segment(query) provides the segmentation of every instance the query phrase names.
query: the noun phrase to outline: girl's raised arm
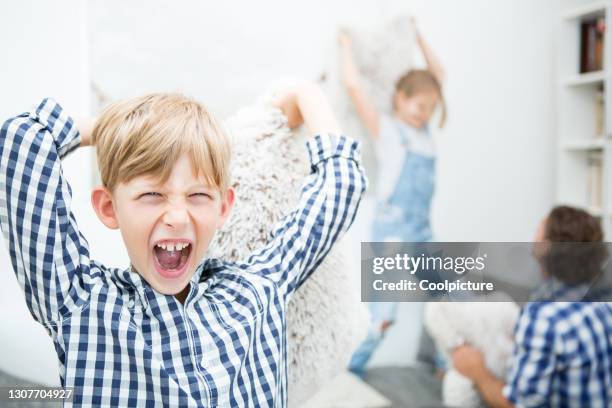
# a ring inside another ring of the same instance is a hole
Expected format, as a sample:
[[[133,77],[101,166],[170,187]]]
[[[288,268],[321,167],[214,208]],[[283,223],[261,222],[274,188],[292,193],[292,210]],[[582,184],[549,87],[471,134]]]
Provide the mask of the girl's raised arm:
[[[426,61],[428,70],[432,73],[442,87],[445,79],[445,72],[443,67],[439,60],[433,52],[425,40],[417,26],[416,21],[413,17],[412,22],[415,28],[417,42],[423,54]]]
[[[342,70],[343,80],[348,92],[360,118],[361,121],[368,131],[370,135],[376,139],[379,137],[380,123],[380,119],[379,114],[372,102],[366,95],[360,82],[360,76],[354,60],[352,48],[352,43],[350,37],[342,31],[339,35],[339,41],[341,50]]]

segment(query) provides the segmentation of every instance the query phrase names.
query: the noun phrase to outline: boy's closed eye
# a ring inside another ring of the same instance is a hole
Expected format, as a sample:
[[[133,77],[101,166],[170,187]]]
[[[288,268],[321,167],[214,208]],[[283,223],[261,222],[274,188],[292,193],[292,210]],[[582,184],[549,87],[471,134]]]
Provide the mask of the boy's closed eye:
[[[196,204],[203,204],[215,201],[215,197],[213,194],[205,192],[197,192],[189,195],[188,197],[190,201]]]
[[[140,193],[137,197],[138,202],[139,201],[150,202],[155,202],[160,201],[163,197],[162,193],[156,192],[146,192],[141,194]]]
[[[205,192],[195,192],[197,193],[192,193],[188,196],[189,198],[202,199],[212,199],[214,198],[212,194]],[[162,194],[158,192],[147,192],[138,196],[138,199],[144,198],[146,199],[150,198],[152,199],[159,198],[163,198]]]

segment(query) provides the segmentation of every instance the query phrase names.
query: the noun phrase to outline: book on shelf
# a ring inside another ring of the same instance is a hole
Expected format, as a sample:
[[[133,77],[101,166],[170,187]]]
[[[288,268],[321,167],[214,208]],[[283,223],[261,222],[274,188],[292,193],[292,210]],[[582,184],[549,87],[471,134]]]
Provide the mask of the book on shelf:
[[[595,138],[602,138],[605,132],[605,101],[603,87],[599,87],[595,94]]]
[[[603,203],[603,169],[602,152],[591,152],[587,158],[588,171],[587,178],[587,205],[591,208],[601,208]]]
[[[583,73],[598,71],[603,70],[604,52],[604,36],[606,29],[605,17],[601,17],[596,19],[586,20],[581,23],[581,49],[580,72]]]

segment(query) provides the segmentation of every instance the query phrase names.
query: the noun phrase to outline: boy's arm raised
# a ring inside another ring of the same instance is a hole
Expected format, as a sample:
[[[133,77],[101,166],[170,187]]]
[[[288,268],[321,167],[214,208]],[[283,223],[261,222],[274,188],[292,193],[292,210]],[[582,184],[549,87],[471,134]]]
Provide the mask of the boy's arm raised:
[[[291,127],[299,126],[303,122],[315,136],[307,142],[311,171],[302,188],[301,197],[297,208],[285,217],[278,228],[272,234],[272,238],[266,247],[252,255],[247,262],[276,282],[281,292],[285,298],[293,293],[317,267],[336,241],[347,231],[353,221],[359,204],[367,184],[365,174],[360,164],[359,144],[355,141],[340,135],[341,131],[328,102],[320,89],[312,85],[302,85],[284,96],[277,104],[287,116]]]
[[[71,190],[62,173],[61,159],[80,145],[81,137],[72,120],[57,103],[46,98],[33,111],[8,119],[0,129],[0,225],[9,250],[12,265],[18,280],[25,292],[26,302],[34,318],[48,328],[88,300],[89,252],[87,242],[78,231],[76,221],[71,211]]]

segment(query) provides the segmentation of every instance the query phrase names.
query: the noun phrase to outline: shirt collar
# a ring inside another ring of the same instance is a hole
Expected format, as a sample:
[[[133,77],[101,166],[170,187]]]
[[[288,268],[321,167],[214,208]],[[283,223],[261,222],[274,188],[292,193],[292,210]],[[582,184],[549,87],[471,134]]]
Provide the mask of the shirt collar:
[[[595,282],[589,282],[577,285],[568,285],[552,277],[545,280],[532,294],[530,301],[565,301],[569,302],[592,301],[609,301],[612,294],[612,288],[606,287],[601,287]]]
[[[131,265],[126,269],[116,271],[116,277],[119,283],[124,287],[132,289],[137,294],[144,309],[149,308],[149,300],[158,296],[164,296],[153,289],[139,273],[133,269]],[[222,262],[216,259],[210,258],[205,258],[196,269],[190,281],[190,284],[201,290],[206,291],[213,287],[218,278],[213,272],[221,266]]]

